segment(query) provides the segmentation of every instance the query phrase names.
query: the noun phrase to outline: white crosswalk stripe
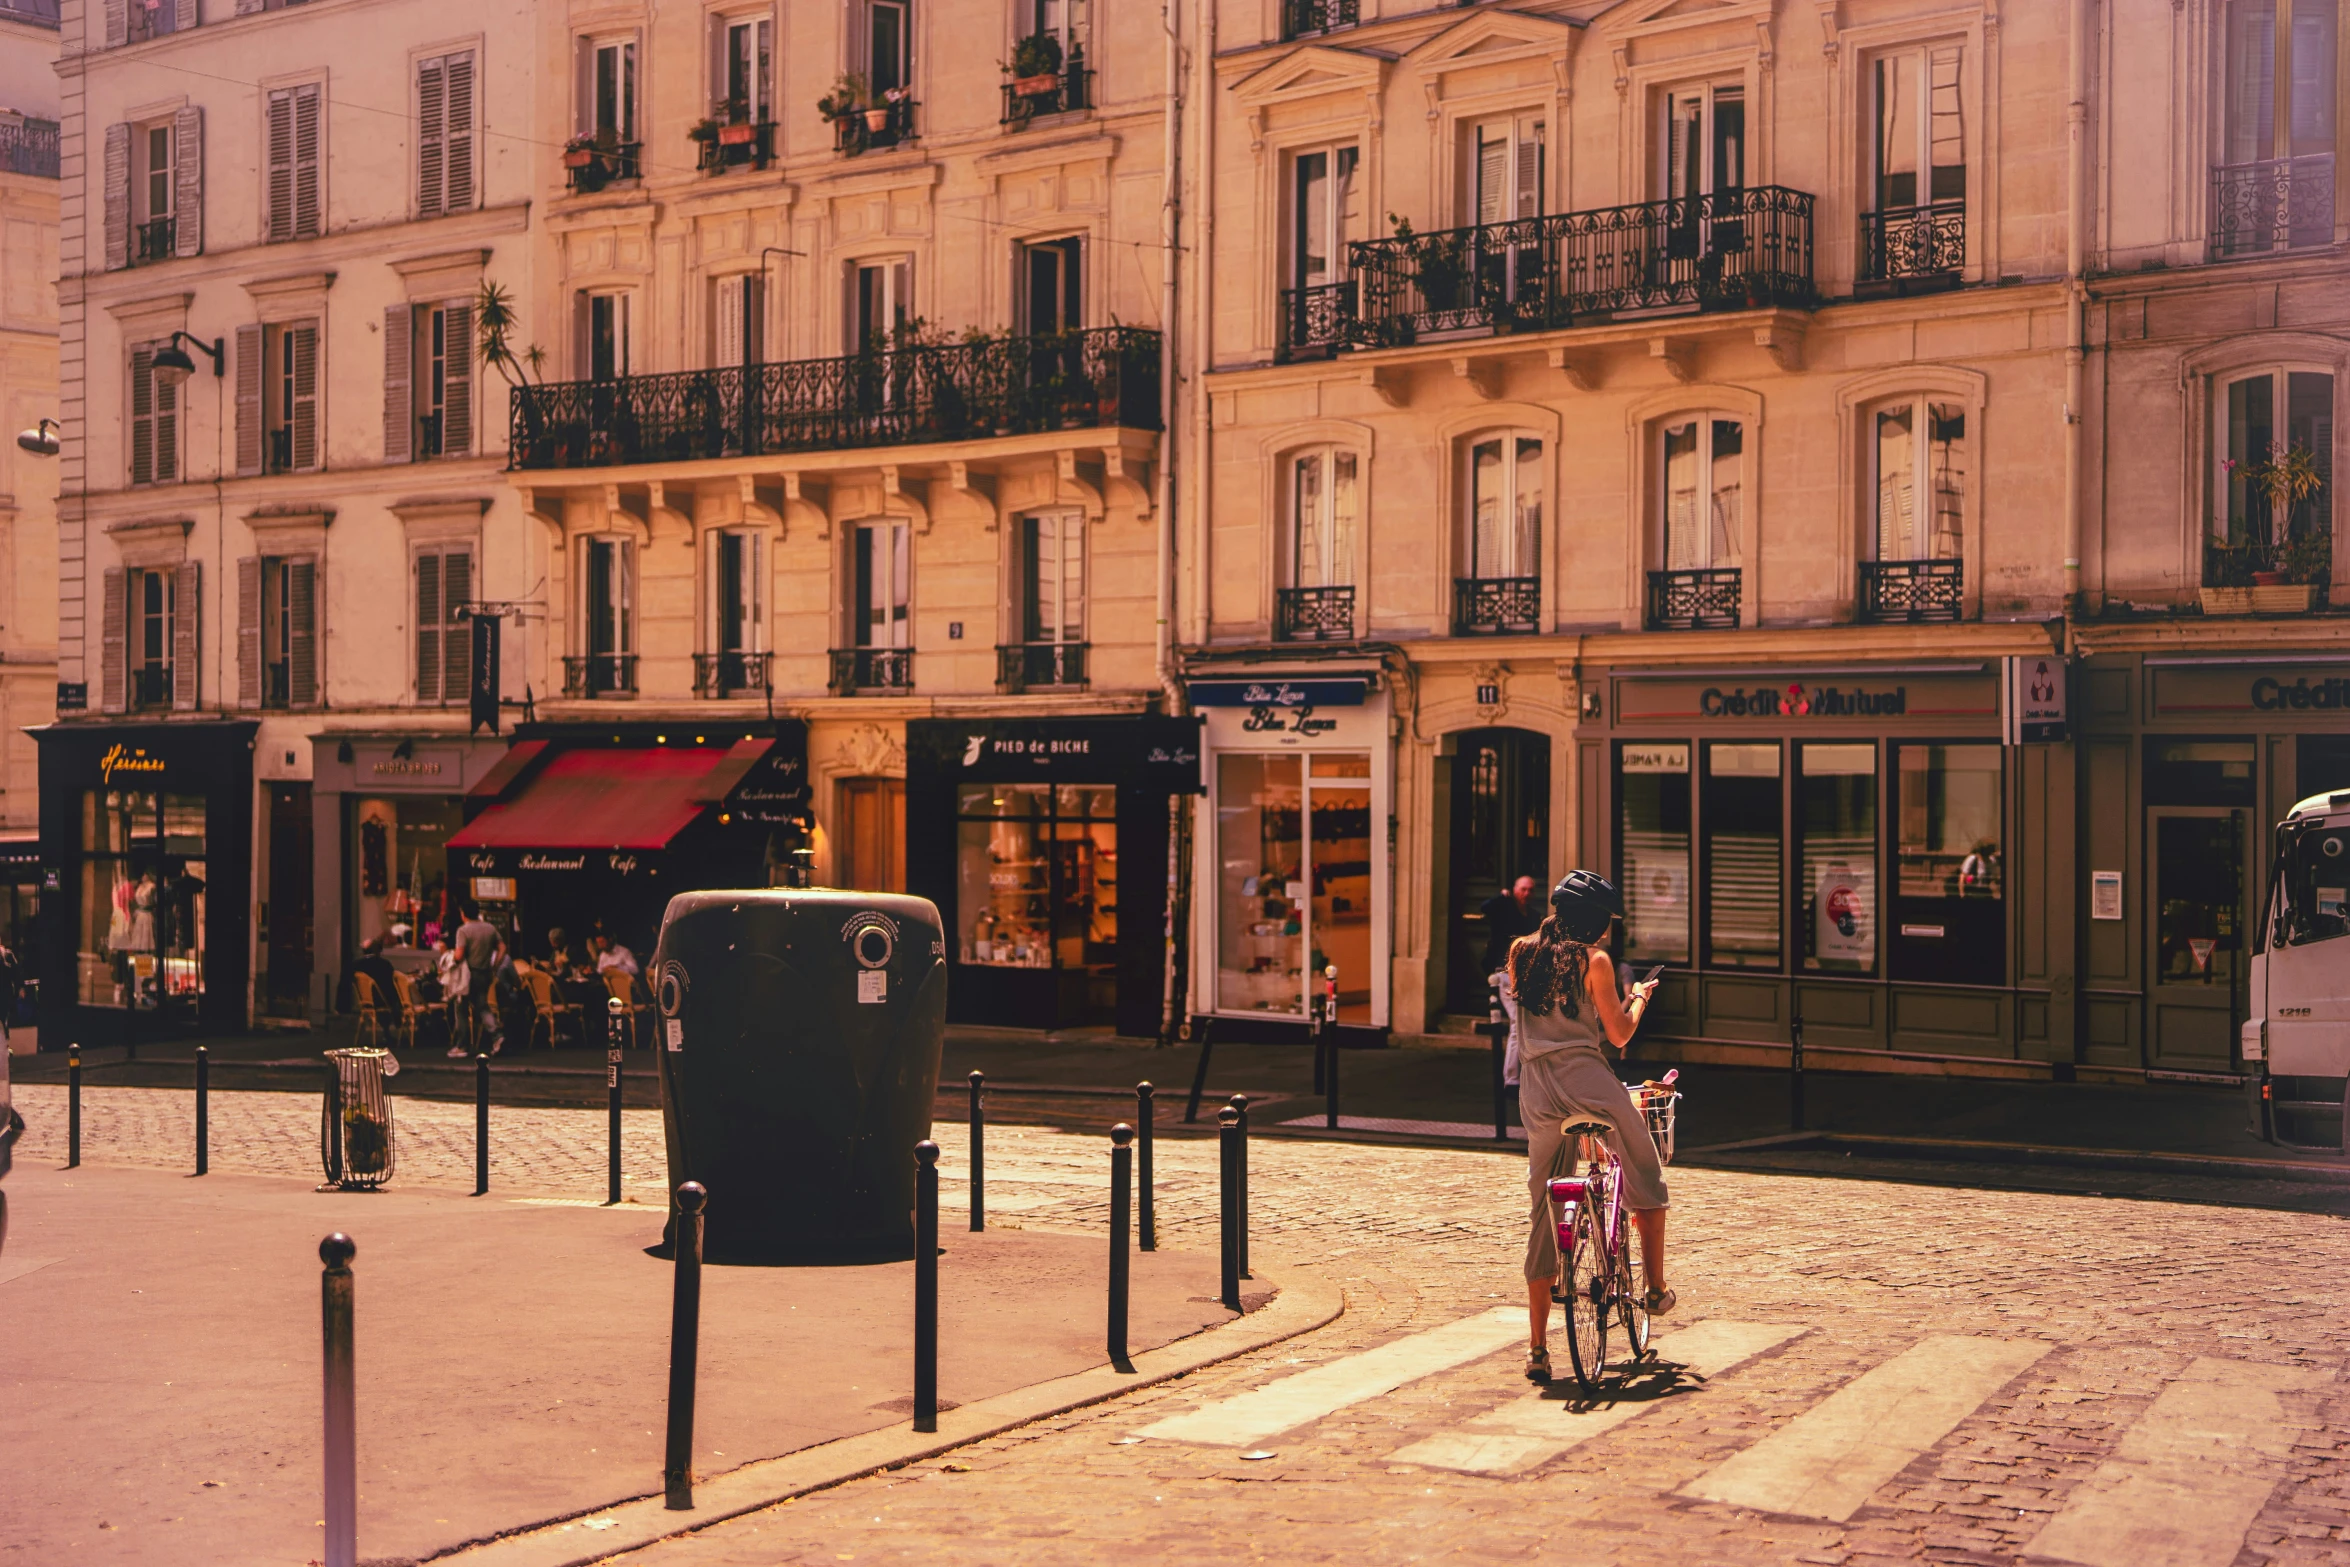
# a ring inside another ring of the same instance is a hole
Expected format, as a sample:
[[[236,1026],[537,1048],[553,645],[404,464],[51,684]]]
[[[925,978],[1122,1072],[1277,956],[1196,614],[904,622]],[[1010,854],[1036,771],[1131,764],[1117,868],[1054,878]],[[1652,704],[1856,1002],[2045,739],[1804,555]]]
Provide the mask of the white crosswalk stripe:
[[[2328,1384],[2331,1371],[2205,1358],[2196,1361],[2160,1394],[2124,1434],[2113,1456],[2098,1466],[2024,1553],[2092,1567],[2223,1567],[2234,1561],[2256,1516],[2285,1472],[2298,1430],[2278,1394]]]
[[[1538,1390],[1471,1419],[1460,1428],[1432,1435],[1395,1452],[1393,1461],[1473,1473],[1511,1474],[1536,1466],[1659,1405],[1665,1399],[1624,1400],[1587,1407]],[[1699,1378],[1717,1376],[1807,1330],[1796,1326],[1704,1320],[1658,1340],[1658,1357]]]
[[[1478,1359],[1525,1338],[1526,1308],[1513,1305],[1466,1318],[1291,1375],[1268,1385],[1144,1427],[1140,1436],[1205,1445],[1238,1446],[1254,1444],[1354,1404],[1392,1392],[1408,1382]]]
[[[1682,1487],[1681,1495],[1757,1510],[1846,1521],[1883,1485],[2051,1348],[2045,1341],[1933,1335],[1851,1381],[1767,1437]]]

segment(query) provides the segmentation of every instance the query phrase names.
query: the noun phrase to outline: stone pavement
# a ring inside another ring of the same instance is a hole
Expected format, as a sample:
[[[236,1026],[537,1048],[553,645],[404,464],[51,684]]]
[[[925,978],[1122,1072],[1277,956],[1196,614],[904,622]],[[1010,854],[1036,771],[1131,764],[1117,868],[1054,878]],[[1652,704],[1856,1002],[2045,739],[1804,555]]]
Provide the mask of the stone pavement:
[[[2084,1562],[2089,1567],[2237,1567],[2350,1562],[2350,1229],[2337,1214],[2261,1210],[2256,1187],[2196,1181],[2199,1205],[1680,1168],[1674,1171],[1673,1279],[1682,1296],[1659,1368],[1626,1375],[1593,1410],[1559,1390],[1529,1402],[1506,1326],[1493,1349],[1314,1414],[1247,1447],[1142,1434],[1155,1425],[1519,1301],[1523,1163],[1503,1153],[1265,1140],[1252,1148],[1253,1244],[1339,1278],[1349,1310],[1314,1334],[1181,1380],[633,1553],[635,1567],[953,1559],[994,1564],[1203,1557],[1298,1562],[1523,1560],[1543,1550],[1578,1563]],[[1100,1137],[994,1127],[989,1150],[989,1209],[1031,1229],[1095,1227],[1101,1214]],[[1159,1144],[1162,1225],[1172,1244],[1206,1247],[1214,1226],[1213,1146],[1168,1138]],[[592,1112],[549,1112],[530,1176],[572,1191],[600,1185],[602,1125]],[[1465,1468],[1415,1460],[1493,1451],[1532,1428],[1533,1461]],[[462,1179],[471,1143],[456,1130],[446,1170],[419,1151],[407,1180]],[[121,1107],[125,1158],[133,1119],[185,1141],[182,1109]],[[48,1104],[28,1103],[33,1161],[55,1140]],[[241,1112],[310,1125],[315,1099]],[[947,1174],[960,1176],[960,1128],[941,1126]]]

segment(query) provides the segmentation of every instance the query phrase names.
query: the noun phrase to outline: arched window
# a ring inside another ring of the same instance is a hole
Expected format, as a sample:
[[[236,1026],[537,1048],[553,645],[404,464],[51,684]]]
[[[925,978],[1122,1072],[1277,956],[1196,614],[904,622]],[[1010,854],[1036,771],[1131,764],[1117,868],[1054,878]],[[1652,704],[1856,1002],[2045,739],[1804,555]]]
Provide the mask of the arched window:
[[[2303,537],[2329,538],[2332,530],[2331,466],[2334,442],[2334,375],[2325,369],[2265,367],[2222,379],[2212,400],[2216,422],[2211,528],[2214,545],[2275,549]]]
[[[1661,563],[1667,572],[1737,567],[1739,560],[1739,537],[1742,518],[1745,432],[1741,419],[1707,412],[1668,420],[1662,429],[1659,535]]]
[[[1354,582],[1359,510],[1358,457],[1354,451],[1336,447],[1318,447],[1296,453],[1288,460],[1288,514],[1285,535],[1284,586],[1295,588],[1340,587]]]
[[[1958,403],[1918,396],[1879,406],[1870,414],[1867,447],[1870,464],[1870,548],[1878,562],[1960,559],[1964,544],[1964,515],[1969,462],[1967,410]]]
[[[1531,633],[1539,630],[1544,443],[1539,436],[1527,431],[1502,431],[1472,437],[1462,448],[1459,513],[1461,525],[1454,619],[1456,634]]]

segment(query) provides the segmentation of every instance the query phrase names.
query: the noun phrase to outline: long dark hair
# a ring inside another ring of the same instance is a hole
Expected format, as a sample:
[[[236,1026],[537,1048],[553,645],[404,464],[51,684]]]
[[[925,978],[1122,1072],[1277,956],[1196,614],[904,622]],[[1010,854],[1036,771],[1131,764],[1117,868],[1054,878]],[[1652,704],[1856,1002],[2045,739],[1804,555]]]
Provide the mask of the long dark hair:
[[[1545,918],[1535,933],[1516,940],[1509,953],[1509,967],[1517,1003],[1521,1011],[1545,1016],[1555,1011],[1567,1018],[1577,1017],[1584,989],[1591,946],[1568,936],[1555,913]]]

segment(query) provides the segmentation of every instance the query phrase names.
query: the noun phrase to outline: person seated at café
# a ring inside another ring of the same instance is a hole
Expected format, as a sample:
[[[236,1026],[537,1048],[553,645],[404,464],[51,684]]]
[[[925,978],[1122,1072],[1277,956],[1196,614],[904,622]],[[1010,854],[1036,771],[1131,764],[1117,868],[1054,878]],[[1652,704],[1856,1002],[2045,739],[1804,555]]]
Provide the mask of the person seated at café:
[[[566,930],[560,926],[550,926],[546,934],[547,953],[544,966],[550,973],[567,974],[578,965],[578,959]]]
[[[414,977],[430,973],[435,967],[435,954],[413,945],[413,926],[404,922],[395,922],[389,928],[390,940],[382,945],[382,956],[391,967]]]
[[[639,975],[641,970],[638,960],[630,949],[612,937],[599,932],[590,938],[591,949],[595,955],[595,968],[598,974],[617,969],[633,977]]]
[[[352,965],[353,975],[366,975],[375,987],[381,1004],[387,1006],[395,1004],[396,995],[395,968],[384,956],[384,937],[377,935],[370,938],[362,945],[359,956]]]

